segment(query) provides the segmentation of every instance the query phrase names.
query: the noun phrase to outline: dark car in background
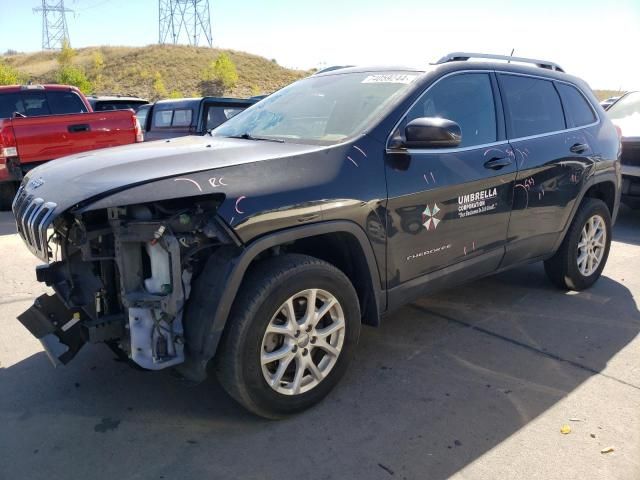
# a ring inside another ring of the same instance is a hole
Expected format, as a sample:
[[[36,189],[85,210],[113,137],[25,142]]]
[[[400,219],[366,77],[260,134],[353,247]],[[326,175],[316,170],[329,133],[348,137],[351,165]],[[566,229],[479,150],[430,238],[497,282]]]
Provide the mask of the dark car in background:
[[[112,95],[108,96],[100,96],[92,95],[87,98],[94,112],[105,111],[129,109],[136,111],[143,105],[149,104],[148,100],[133,96]]]
[[[149,141],[154,140],[171,138],[189,135],[201,135],[215,128],[264,97],[254,97],[246,99],[218,97],[199,97],[161,100],[151,104],[142,106],[137,112],[137,116],[145,134],[145,140]]]
[[[614,103],[607,111],[608,116],[616,126],[620,129],[622,137],[622,146],[621,163],[623,183],[622,188],[622,199],[624,203],[633,208],[640,208],[640,92],[629,92]]]

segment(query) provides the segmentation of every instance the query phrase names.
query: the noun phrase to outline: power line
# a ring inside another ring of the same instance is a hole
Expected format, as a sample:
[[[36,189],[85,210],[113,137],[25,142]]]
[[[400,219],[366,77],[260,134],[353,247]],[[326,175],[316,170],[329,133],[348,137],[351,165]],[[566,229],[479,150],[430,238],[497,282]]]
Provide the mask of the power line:
[[[189,45],[198,46],[202,38],[209,47],[213,46],[210,17],[209,0],[159,0],[159,44],[165,44],[169,43],[173,44],[188,43]]]
[[[64,7],[64,0],[50,1],[42,0],[42,6],[33,8],[34,13],[42,13],[42,50],[54,50],[61,49],[64,43],[70,44],[65,13],[74,11]]]

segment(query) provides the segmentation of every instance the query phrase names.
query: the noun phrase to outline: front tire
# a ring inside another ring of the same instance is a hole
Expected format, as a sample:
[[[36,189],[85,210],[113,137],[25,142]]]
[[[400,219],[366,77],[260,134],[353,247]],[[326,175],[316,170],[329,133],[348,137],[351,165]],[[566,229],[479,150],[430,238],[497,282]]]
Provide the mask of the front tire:
[[[544,262],[545,270],[551,281],[561,289],[578,291],[588,288],[595,283],[602,273],[608,257],[611,241],[611,216],[608,208],[603,201],[593,198],[586,198],[580,206],[574,218],[563,242],[554,256]]]
[[[354,352],[360,333],[360,309],[357,295],[350,281],[340,270],[325,262],[309,256],[289,254],[263,260],[249,270],[233,306],[215,363],[216,372],[222,385],[231,396],[251,412],[267,418],[280,418],[307,409],[318,402],[331,391],[345,372]]]

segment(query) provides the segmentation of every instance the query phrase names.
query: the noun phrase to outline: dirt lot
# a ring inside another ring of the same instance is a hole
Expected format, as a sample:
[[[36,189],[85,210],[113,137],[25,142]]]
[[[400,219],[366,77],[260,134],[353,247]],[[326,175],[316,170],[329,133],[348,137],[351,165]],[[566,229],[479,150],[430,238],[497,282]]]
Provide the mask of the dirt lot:
[[[385,479],[640,479],[640,213],[623,210],[615,231],[611,255],[602,279],[590,291],[569,295],[551,288],[540,265],[525,267],[420,300],[387,318],[380,329],[364,328],[355,363],[339,387],[317,408],[284,422],[268,422],[249,415],[229,399],[214,380],[193,388],[168,373],[144,373],[117,362],[103,346],[87,346],[69,366],[53,370],[39,345],[15,319],[43,289],[34,279],[33,268],[37,262],[16,237],[9,214],[0,214],[0,479],[212,479],[216,478]],[[560,433],[563,423],[573,429],[567,436]],[[611,445],[615,451],[603,455],[600,450]]]

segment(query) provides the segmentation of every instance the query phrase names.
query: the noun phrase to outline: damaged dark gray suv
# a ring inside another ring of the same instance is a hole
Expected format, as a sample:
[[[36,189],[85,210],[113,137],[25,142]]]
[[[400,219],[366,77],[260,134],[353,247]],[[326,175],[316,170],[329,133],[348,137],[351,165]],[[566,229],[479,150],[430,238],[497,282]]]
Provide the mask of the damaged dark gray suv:
[[[151,370],[173,367],[190,380],[201,381],[212,368],[229,394],[254,413],[275,419],[305,409],[320,400],[335,386],[355,352],[361,324],[378,325],[383,315],[428,292],[526,263],[544,261],[549,278],[561,288],[581,290],[596,282],[607,260],[620,194],[620,138],[586,84],[551,62],[455,52],[423,70],[399,68],[341,68],[297,81],[237,115],[208,135],[134,145],[76,155],[37,168],[26,176],[13,204],[18,230],[27,245],[44,263],[35,274],[56,293],[42,296],[19,319],[42,343],[53,364],[67,364],[84,344],[102,342],[140,367]]]

